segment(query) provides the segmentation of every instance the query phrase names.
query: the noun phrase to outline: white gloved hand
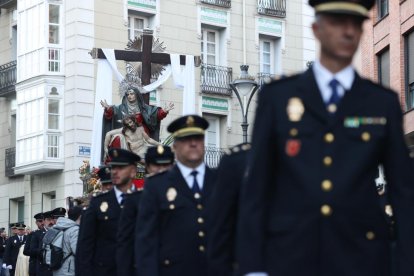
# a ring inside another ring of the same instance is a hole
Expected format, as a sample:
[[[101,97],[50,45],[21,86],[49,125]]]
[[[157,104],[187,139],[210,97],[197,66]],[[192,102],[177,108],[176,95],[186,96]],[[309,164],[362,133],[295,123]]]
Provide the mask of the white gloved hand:
[[[2,266],[3,269],[6,269],[6,265],[5,262]]]
[[[13,269],[11,265],[9,265],[8,264],[7,269],[12,270]]]

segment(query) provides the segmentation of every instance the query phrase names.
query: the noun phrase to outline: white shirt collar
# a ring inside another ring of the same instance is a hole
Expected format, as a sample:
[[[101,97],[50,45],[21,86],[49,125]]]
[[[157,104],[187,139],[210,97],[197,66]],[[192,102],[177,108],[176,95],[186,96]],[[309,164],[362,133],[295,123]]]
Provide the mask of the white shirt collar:
[[[191,168],[186,166],[179,161],[177,159],[176,163],[182,175],[190,188],[191,189],[193,185],[193,177],[191,174],[194,170],[198,172],[197,176],[196,177],[201,190],[202,189],[206,167],[205,163],[203,161],[198,167],[194,168]]]
[[[331,89],[329,85],[330,81],[335,78],[340,84],[340,87],[338,88],[338,92],[341,97],[345,94],[346,90],[350,90],[354,81],[355,77],[355,71],[351,65],[348,66],[335,74],[334,74],[321,64],[319,60],[314,62],[312,67],[317,84],[320,91],[322,95],[323,101],[328,102],[332,93]]]
[[[117,200],[120,205],[122,198],[122,196],[123,192],[121,191],[114,185],[114,187],[113,187],[116,197]]]

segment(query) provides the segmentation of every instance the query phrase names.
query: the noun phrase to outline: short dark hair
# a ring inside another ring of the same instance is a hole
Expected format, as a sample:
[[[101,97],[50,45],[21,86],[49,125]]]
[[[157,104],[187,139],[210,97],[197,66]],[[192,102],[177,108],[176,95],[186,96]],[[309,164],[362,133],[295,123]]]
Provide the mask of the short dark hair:
[[[76,221],[80,216],[82,212],[82,207],[78,206],[73,206],[73,207],[69,209],[68,214],[68,218],[74,221]]]

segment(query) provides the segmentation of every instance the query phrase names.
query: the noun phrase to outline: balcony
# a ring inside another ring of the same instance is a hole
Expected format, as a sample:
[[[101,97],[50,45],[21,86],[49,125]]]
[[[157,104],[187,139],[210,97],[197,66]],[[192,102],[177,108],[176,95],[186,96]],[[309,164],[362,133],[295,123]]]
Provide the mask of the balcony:
[[[5,149],[5,176],[7,177],[11,177],[15,176],[14,168],[15,166],[15,147],[11,147],[13,148],[9,148]]]
[[[286,0],[258,0],[257,5],[258,13],[260,14],[277,17],[285,18],[286,16]]]
[[[0,0],[0,9],[8,9],[14,7],[12,6],[17,6],[17,0]]]
[[[205,154],[204,159],[207,166],[211,168],[217,168],[219,164],[221,159],[225,153],[225,150],[220,148],[209,147],[205,147]]]
[[[229,8],[231,7],[231,0],[201,0],[201,3],[203,3],[217,6]]]
[[[227,96],[231,96],[231,89],[229,85],[232,81],[232,68],[228,67],[224,67],[215,65],[205,64],[201,64],[201,92],[209,94],[215,94]]]
[[[17,75],[16,66],[17,62],[16,61],[12,61],[12,62],[7,63],[0,66],[0,97],[3,97],[15,92],[16,77]]]

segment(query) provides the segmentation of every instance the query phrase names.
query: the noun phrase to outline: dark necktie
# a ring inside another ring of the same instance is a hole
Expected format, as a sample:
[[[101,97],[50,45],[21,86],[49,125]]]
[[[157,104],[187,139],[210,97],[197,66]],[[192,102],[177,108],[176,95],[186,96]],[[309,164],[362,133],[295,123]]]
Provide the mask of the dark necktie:
[[[192,171],[191,174],[194,178],[193,183],[192,190],[194,193],[198,193],[201,194],[201,190],[197,180],[197,177],[196,177],[198,173],[197,171]]]
[[[120,205],[123,206],[125,198],[125,194],[123,193],[122,192],[121,197]]]
[[[23,239],[22,240],[22,236],[19,236],[19,239],[20,243],[21,243]]]
[[[338,87],[340,84],[336,79],[332,79],[329,84],[330,88],[331,86],[332,93],[330,98],[327,104],[327,106],[334,104],[334,105],[338,105],[341,99],[338,92]]]

